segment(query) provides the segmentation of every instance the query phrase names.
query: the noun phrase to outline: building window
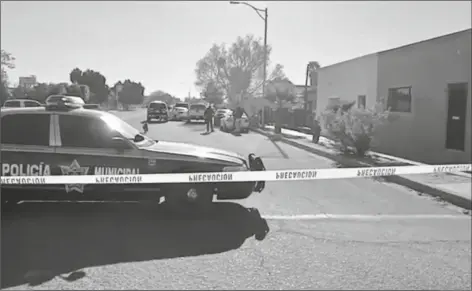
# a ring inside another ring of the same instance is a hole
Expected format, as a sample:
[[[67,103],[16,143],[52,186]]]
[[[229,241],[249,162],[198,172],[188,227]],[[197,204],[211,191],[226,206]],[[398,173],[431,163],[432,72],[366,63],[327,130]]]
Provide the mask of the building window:
[[[411,112],[411,100],[412,102],[411,93],[411,87],[403,87],[399,88],[392,88],[388,90],[388,94],[387,107],[388,109],[389,107],[392,112]]]
[[[366,95],[358,95],[357,100],[357,107],[361,109],[365,109],[366,107]]]

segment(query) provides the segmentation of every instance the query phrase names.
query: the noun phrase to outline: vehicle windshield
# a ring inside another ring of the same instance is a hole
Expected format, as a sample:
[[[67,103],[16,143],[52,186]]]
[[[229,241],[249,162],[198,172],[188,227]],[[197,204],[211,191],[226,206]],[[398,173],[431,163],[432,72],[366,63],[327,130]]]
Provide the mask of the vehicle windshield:
[[[177,103],[175,106],[175,108],[183,108],[188,109],[189,107],[190,106],[186,103]]]
[[[149,106],[149,108],[155,109],[159,109],[162,110],[167,108],[166,105],[167,104],[161,103],[151,103]]]
[[[146,136],[141,133],[135,128],[129,124],[118,117],[112,114],[105,114],[100,117],[101,121],[102,120],[108,125],[110,129],[118,132],[125,138],[132,141],[140,146],[149,146],[155,143],[152,139]]]
[[[206,108],[206,106],[202,104],[193,104],[195,105],[191,105],[190,108],[192,110],[205,110]]]

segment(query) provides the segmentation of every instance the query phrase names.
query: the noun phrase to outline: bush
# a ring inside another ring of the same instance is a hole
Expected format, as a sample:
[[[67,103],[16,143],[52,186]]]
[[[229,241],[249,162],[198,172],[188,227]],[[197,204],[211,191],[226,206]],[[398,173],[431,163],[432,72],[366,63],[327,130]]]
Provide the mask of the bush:
[[[383,102],[379,102],[372,109],[358,108],[354,108],[355,102],[352,102],[326,109],[321,115],[322,123],[322,127],[327,134],[336,141],[341,151],[350,153],[353,148],[358,156],[364,156],[370,149],[375,139],[375,134],[382,126],[391,120],[390,115],[390,110],[384,110]]]

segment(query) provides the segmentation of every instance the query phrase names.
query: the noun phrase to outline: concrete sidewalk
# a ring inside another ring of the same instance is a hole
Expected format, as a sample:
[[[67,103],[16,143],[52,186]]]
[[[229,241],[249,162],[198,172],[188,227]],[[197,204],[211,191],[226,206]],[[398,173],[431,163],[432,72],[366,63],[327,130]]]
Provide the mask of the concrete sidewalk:
[[[267,126],[264,130],[260,129],[252,129],[253,131],[269,137],[308,151],[320,156],[328,158],[336,162],[343,167],[369,167],[392,166],[420,165],[424,164],[379,153],[371,152],[363,158],[360,158],[341,154],[335,147],[333,141],[323,137],[320,138],[319,144],[311,143],[312,137],[311,135],[285,129],[283,129],[280,136],[275,135],[273,127]],[[459,172],[460,173],[440,173],[407,175],[384,177],[387,181],[408,187],[416,191],[440,198],[457,206],[470,210],[472,209],[472,199],[471,182],[472,178],[471,174]]]

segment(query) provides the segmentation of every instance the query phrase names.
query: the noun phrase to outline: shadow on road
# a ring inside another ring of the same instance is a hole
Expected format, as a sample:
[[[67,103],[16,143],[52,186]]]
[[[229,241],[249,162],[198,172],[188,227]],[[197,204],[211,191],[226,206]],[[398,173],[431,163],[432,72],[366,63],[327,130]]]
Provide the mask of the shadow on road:
[[[144,261],[219,253],[239,248],[247,238],[254,236],[260,240],[264,239],[269,230],[267,223],[260,215],[257,209],[249,209],[234,203],[217,203],[215,211],[210,215],[203,217],[191,216],[185,217],[173,215],[162,205],[119,203],[25,203],[16,206],[14,211],[2,215],[2,259],[1,271],[2,281],[1,289],[26,284],[36,286],[57,277],[67,281],[74,281],[87,276],[81,269],[89,267],[128,262]]]
[[[271,142],[277,149],[280,153],[284,159],[289,159],[289,155],[277,144],[277,140],[276,140],[269,138],[267,139],[271,141]]]

